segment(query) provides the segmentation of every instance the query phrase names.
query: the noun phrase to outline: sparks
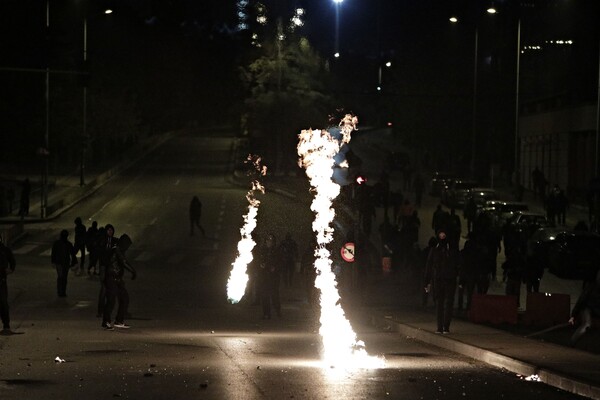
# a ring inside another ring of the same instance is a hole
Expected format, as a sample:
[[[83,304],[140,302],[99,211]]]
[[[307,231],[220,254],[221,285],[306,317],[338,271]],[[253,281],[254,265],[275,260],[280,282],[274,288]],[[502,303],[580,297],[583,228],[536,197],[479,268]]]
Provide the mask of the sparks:
[[[241,235],[241,239],[238,244],[238,256],[232,265],[232,269],[227,284],[227,292],[228,300],[233,304],[238,303],[244,295],[249,278],[247,272],[248,265],[253,259],[252,251],[256,244],[251,235],[257,224],[256,218],[258,213],[258,208],[260,204],[259,200],[255,198],[255,193],[259,191],[264,194],[264,188],[257,179],[252,181],[252,186],[246,196],[249,204],[248,208],[248,212],[244,217],[244,226],[240,229]],[[255,157],[249,155],[246,162],[253,164],[255,170],[259,176],[265,176],[267,171],[266,165],[261,167],[260,162],[260,157]]]
[[[325,246],[333,240],[333,229],[331,224],[336,214],[331,204],[340,192],[340,186],[332,180],[333,170],[335,162],[334,158],[342,146],[350,141],[352,131],[356,128],[357,118],[347,114],[341,122],[339,128],[339,139],[334,138],[330,133],[324,130],[303,130],[299,136],[298,153],[300,157],[299,165],[305,169],[315,195],[310,209],[315,213],[315,219],[312,226],[317,236],[317,242],[315,266],[317,273],[315,285],[320,291],[320,333],[323,343],[323,355],[324,367],[338,367],[346,369],[367,368],[379,368],[384,366],[384,358],[369,356],[364,347],[364,342],[358,340],[340,304],[340,298],[329,252]]]

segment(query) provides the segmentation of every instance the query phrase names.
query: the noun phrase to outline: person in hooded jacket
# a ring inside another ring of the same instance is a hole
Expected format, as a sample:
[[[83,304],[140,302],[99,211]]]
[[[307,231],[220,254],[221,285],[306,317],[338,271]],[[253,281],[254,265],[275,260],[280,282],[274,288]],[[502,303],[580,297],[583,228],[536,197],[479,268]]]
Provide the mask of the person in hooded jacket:
[[[130,327],[124,321],[129,303],[129,296],[123,278],[125,271],[126,270],[132,273],[131,279],[135,281],[137,273],[135,269],[127,260],[125,256],[127,249],[131,246],[132,242],[130,238],[127,234],[123,234],[118,240],[116,245],[111,249],[109,257],[109,262],[106,267],[105,274],[106,301],[104,309],[102,327],[111,330],[113,327],[125,329]],[[111,323],[112,321],[111,315],[116,301],[118,301],[118,308],[114,324]]]
[[[458,251],[449,245],[446,233],[443,229],[437,233],[438,245],[431,250],[426,263],[426,279],[428,291],[433,285],[434,291],[434,296],[436,303],[437,327],[436,333],[448,334],[452,316],[454,299],[455,295],[458,272],[459,256]]]
[[[63,229],[60,233],[60,238],[54,242],[51,253],[51,261],[57,272],[57,293],[59,297],[66,297],[66,291],[68,272],[71,267],[77,264],[77,259],[73,244],[68,240],[69,232]]]

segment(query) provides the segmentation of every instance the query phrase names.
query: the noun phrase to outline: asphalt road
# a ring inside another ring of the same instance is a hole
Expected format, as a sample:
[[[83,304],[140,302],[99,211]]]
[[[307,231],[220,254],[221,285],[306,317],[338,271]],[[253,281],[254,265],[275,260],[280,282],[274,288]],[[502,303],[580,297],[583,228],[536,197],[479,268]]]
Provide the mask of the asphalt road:
[[[30,236],[15,248],[18,263],[17,272],[9,277],[13,335],[0,337],[0,399],[92,399],[119,398],[142,399],[329,399],[428,399],[487,398],[569,399],[578,397],[520,377],[392,333],[378,331],[356,318],[351,319],[359,338],[365,341],[368,352],[387,358],[384,370],[333,371],[320,365],[321,342],[318,333],[317,313],[306,303],[299,280],[293,288],[283,290],[283,318],[264,321],[259,308],[246,302],[233,306],[226,302],[226,281],[233,261],[247,204],[246,189],[223,179],[230,159],[231,138],[185,136],[172,139],[133,168],[51,223],[30,227]],[[134,242],[127,256],[138,270],[138,280],[126,282],[131,298],[129,330],[104,331],[95,315],[99,283],[95,277],[69,275],[66,298],[56,297],[55,274],[49,263],[49,249],[61,229],[71,229],[77,215],[88,225],[95,219],[101,225],[114,224],[117,235],[128,233]],[[300,243],[307,243],[312,215],[304,198],[295,200],[267,191],[259,210],[257,234],[273,231],[281,238],[289,229]],[[203,224],[208,236],[189,236],[187,209],[192,196],[197,194],[203,202]]]

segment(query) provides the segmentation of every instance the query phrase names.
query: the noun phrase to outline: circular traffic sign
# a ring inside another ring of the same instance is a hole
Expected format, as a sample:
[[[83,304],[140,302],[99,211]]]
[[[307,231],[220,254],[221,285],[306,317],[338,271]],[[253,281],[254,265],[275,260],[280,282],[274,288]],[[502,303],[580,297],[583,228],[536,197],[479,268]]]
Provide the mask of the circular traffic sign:
[[[355,254],[355,244],[351,242],[347,242],[349,243],[344,244],[341,249],[341,255],[343,259],[347,262],[354,262]]]

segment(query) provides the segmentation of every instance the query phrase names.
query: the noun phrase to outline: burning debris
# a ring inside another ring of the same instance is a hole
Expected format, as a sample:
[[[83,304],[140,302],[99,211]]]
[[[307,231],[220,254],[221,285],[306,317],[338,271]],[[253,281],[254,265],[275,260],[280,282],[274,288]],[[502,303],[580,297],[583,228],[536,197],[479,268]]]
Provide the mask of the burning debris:
[[[252,186],[246,196],[249,203],[248,212],[244,217],[244,225],[241,229],[241,239],[238,244],[238,256],[232,265],[233,267],[227,285],[227,292],[228,300],[233,304],[238,303],[244,295],[249,278],[247,272],[248,265],[253,259],[252,251],[256,244],[252,238],[252,232],[256,228],[258,209],[260,201],[254,197],[257,190],[264,194],[264,188],[257,178],[252,181]],[[260,166],[261,157],[249,155],[246,162],[252,164],[258,177],[265,176],[267,171],[266,166]]]
[[[315,214],[313,225],[317,241],[315,267],[317,271],[315,285],[320,291],[320,333],[323,343],[325,367],[339,367],[348,369],[359,368],[378,368],[384,366],[384,359],[370,356],[366,353],[363,341],[358,341],[355,334],[340,305],[340,298],[334,274],[332,270],[332,261],[326,245],[333,240],[333,229],[332,224],[335,214],[332,204],[340,192],[340,186],[332,180],[333,170],[336,163],[335,158],[344,144],[349,143],[352,131],[356,129],[357,118],[348,114],[341,121],[338,128],[334,128],[329,132],[325,130],[303,130],[299,136],[298,153],[300,157],[299,165],[305,169],[315,196],[310,208]]]

